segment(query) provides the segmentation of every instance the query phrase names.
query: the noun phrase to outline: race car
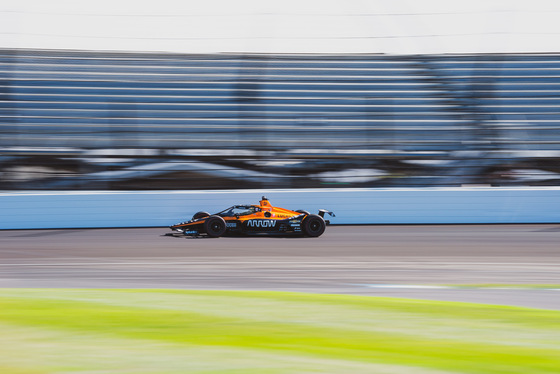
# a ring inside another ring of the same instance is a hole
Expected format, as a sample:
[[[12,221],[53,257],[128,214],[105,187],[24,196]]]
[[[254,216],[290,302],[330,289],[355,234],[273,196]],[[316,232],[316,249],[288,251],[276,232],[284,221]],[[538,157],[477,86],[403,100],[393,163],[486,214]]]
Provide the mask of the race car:
[[[189,236],[196,236],[203,235],[216,238],[224,235],[247,234],[297,234],[310,237],[318,237],[323,234],[330,221],[324,219],[325,214],[335,217],[334,213],[324,209],[320,209],[317,215],[303,210],[294,211],[272,206],[267,198],[263,196],[259,205],[235,205],[215,214],[210,214],[206,212],[197,212],[191,220],[170,226],[171,229]]]

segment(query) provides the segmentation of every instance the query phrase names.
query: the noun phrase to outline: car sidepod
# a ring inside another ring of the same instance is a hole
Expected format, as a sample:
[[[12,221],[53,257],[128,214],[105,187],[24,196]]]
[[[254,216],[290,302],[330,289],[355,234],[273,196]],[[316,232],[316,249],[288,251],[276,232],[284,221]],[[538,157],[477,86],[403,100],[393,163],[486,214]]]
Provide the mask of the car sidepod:
[[[284,219],[264,218],[259,218],[249,219],[241,223],[241,230],[246,233],[275,233],[279,234],[288,233],[301,233],[301,223],[303,215]]]

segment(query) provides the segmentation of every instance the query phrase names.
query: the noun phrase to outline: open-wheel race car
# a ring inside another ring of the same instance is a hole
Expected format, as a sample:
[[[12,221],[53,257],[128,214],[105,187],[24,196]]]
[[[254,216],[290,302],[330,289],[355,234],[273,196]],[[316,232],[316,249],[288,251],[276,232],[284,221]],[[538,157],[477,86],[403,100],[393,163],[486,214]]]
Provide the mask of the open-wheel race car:
[[[325,213],[334,217],[334,213],[320,208],[318,215],[302,210],[294,211],[272,206],[264,195],[258,205],[235,205],[215,214],[210,214],[206,212],[197,212],[191,220],[170,226],[172,230],[191,236],[205,235],[209,237],[219,237],[225,235],[266,233],[271,234],[297,234],[310,237],[318,237],[323,234],[330,221],[324,219]]]

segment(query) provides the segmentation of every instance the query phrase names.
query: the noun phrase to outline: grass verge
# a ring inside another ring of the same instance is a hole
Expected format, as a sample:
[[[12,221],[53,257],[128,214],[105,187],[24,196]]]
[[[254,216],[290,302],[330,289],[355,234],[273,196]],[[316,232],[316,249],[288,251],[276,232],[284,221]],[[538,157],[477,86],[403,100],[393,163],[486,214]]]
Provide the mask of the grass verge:
[[[534,309],[473,304],[339,295],[324,295],[277,292],[151,290],[12,289],[0,289],[0,373],[8,373],[345,373],[533,373],[558,373],[560,369],[560,312]]]

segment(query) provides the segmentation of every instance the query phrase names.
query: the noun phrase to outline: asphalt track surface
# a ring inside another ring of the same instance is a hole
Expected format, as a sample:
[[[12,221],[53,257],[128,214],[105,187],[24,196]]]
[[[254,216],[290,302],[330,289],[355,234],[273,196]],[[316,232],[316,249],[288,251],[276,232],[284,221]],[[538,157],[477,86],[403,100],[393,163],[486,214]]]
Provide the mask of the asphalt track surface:
[[[560,284],[560,225],[435,225],[431,226],[331,226],[320,238],[236,237],[215,239],[165,235],[171,232],[166,228],[44,230],[0,230],[0,287],[67,288],[160,288],[246,290],[268,290],[365,295],[484,303],[560,310],[560,290],[553,287],[546,289],[528,289],[525,285]],[[489,288],[459,289],[447,286],[459,284],[519,284],[520,288],[513,289]]]

